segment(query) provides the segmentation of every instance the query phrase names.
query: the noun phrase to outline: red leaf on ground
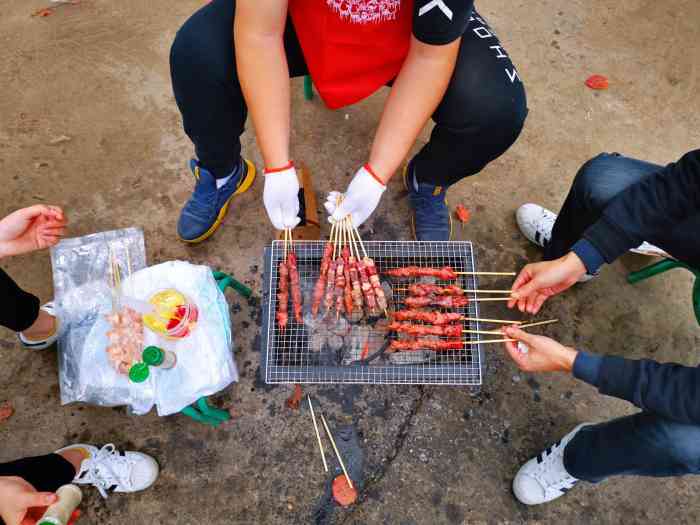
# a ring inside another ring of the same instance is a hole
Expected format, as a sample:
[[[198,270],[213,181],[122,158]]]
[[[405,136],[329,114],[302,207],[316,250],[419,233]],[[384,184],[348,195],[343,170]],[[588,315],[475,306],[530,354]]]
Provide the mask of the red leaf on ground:
[[[294,391],[292,395],[286,400],[286,407],[294,410],[298,410],[302,396],[302,390],[300,384],[294,384]]]
[[[585,83],[590,88],[596,90],[603,90],[608,89],[609,85],[609,81],[605,76],[599,75],[593,75],[587,79]]]
[[[343,507],[347,507],[354,503],[357,500],[358,494],[355,488],[349,485],[344,474],[340,474],[334,480],[332,486],[332,493],[335,500],[337,502]]]
[[[14,410],[10,402],[5,402],[1,404],[0,405],[0,422],[4,421],[8,419],[14,414]]]
[[[467,223],[471,217],[471,213],[464,205],[460,204],[456,207],[455,214],[457,218],[463,223]]]

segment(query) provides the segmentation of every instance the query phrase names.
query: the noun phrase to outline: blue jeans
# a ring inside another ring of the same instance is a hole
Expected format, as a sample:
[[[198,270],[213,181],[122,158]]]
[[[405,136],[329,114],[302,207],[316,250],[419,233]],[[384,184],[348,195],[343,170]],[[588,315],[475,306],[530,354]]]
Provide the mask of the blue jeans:
[[[659,477],[675,476],[700,473],[700,426],[684,424],[669,420],[647,412],[641,412],[633,415],[619,418],[600,424],[583,427],[567,445],[564,452],[564,465],[569,474],[579,479],[591,482],[598,482],[610,476],[619,475],[637,475]]]
[[[646,177],[658,172],[662,166],[622,156],[616,153],[611,154],[603,153],[585,163],[578,172],[554,226],[551,239],[544,252],[544,260],[552,260],[565,255],[582,236],[585,230],[599,219],[609,201],[622,191]],[[672,246],[682,244],[697,235],[696,228],[697,221],[694,219],[670,232],[664,232],[663,238],[650,238],[645,240],[663,249],[669,253],[673,253]]]
[[[674,476],[700,473],[700,426],[678,423],[647,412],[641,412],[634,415],[620,418],[600,424],[584,427],[568,444],[564,452],[564,466],[573,477],[591,482],[597,482],[614,475]],[[618,154],[602,154],[585,163],[580,169],[554,226],[551,240],[545,250],[545,259],[553,260],[566,254],[587,228],[599,218],[609,201],[629,186],[658,171],[661,166],[625,157]],[[693,238],[682,227],[676,231],[664,233],[664,238],[646,240],[663,249],[678,242],[677,237],[688,239]]]

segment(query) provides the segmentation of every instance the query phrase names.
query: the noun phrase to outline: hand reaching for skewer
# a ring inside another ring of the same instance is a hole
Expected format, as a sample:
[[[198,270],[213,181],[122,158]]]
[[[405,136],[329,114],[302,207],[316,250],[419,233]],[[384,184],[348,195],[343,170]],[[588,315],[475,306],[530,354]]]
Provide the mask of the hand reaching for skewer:
[[[538,313],[545,301],[549,298],[571,287],[586,273],[586,269],[580,258],[574,252],[570,252],[566,255],[553,261],[546,261],[527,265],[521,270],[512,287],[511,299],[508,303],[509,309],[517,305],[519,311],[533,314]]]
[[[365,165],[356,174],[347,189],[341,202],[339,191],[329,193],[325,206],[330,216],[328,221],[332,223],[341,221],[350,216],[352,225],[358,227],[365,222],[377,207],[385,190],[386,186],[377,175],[373,173],[369,165]]]
[[[514,326],[509,326],[501,329],[508,338],[517,340],[517,342],[508,342],[504,343],[506,350],[521,370],[529,372],[545,372],[558,371],[571,372],[578,352],[573,348],[567,347],[548,337],[530,334]],[[518,347],[519,342],[527,346],[527,352],[522,351],[522,346]]]

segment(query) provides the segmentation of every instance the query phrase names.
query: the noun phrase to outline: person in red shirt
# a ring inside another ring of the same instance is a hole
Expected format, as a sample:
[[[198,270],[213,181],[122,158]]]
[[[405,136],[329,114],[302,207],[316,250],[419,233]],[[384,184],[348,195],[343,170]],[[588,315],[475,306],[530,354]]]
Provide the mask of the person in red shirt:
[[[403,169],[403,176],[413,211],[415,236],[420,240],[449,240],[452,226],[445,198],[447,188],[463,178],[475,174],[506,151],[519,138],[527,113],[526,97],[520,76],[493,31],[467,0],[214,0],[195,13],[178,32],[171,50],[171,74],[175,97],[183,118],[184,129],[194,144],[197,159],[190,162],[196,181],[194,192],[182,210],[177,231],[182,240],[196,243],[212,235],[226,214],[233,197],[249,189],[255,177],[254,164],[241,158],[240,139],[249,110],[265,167],[264,203],[272,224],[278,229],[293,228],[299,221],[298,181],[290,150],[290,78],[310,74],[324,103],[333,110],[361,100],[387,85],[391,87],[366,164],[357,170],[340,206],[336,206],[337,192],[332,192],[326,206],[333,221],[350,215],[356,227],[363,223],[377,207],[389,179],[400,168],[424,125],[432,118],[435,123],[430,139]]]

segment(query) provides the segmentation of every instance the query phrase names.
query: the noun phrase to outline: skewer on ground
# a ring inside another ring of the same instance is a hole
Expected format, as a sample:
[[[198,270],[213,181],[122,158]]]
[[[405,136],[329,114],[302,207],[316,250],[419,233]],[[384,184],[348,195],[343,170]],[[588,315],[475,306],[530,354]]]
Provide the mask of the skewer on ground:
[[[325,456],[325,452],[322,443],[316,419],[310,395],[307,395],[307,398],[315,432],[325,472],[329,471],[326,460]]]
[[[326,421],[323,413],[319,413],[323,425],[330,440],[339,463],[348,483],[351,488],[355,488],[347,471],[341,455],[340,454],[337,448],[335,441]]]

